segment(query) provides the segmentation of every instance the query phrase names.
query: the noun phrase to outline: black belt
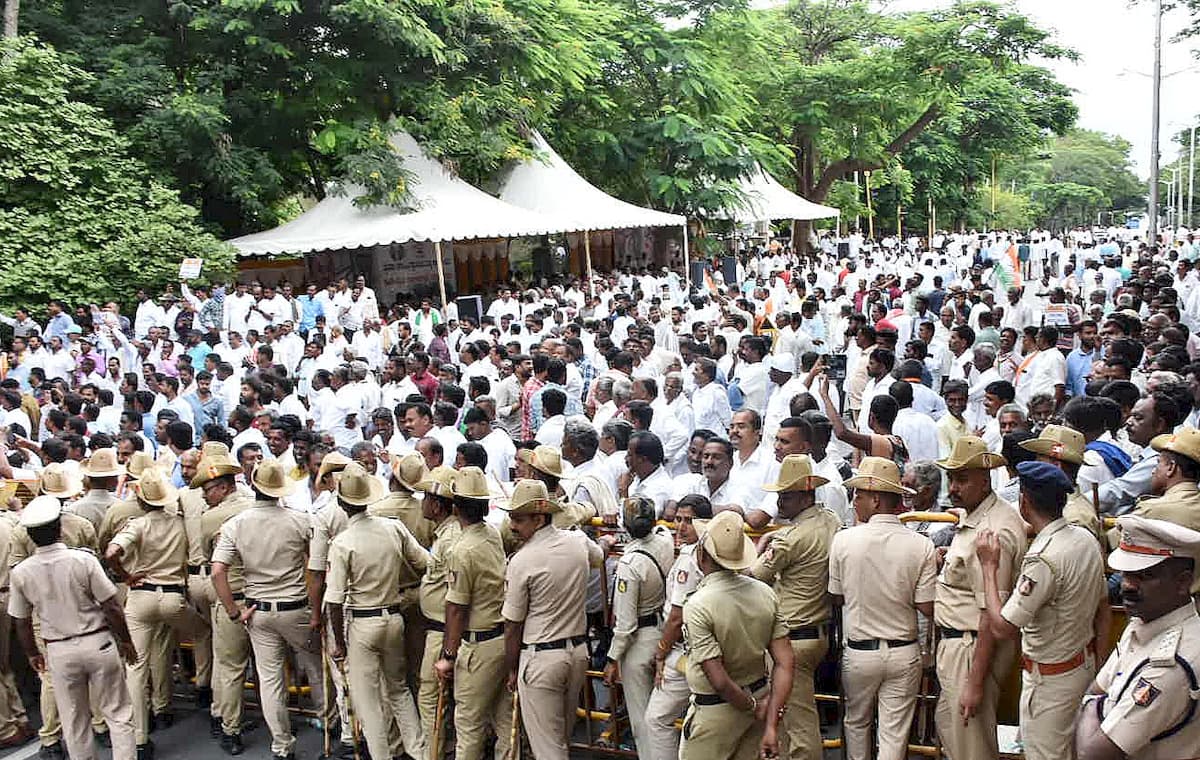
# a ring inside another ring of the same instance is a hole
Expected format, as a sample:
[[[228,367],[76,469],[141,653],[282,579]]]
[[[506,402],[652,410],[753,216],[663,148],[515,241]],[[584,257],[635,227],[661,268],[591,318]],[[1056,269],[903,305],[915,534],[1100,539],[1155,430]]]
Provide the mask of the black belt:
[[[504,626],[501,624],[492,629],[484,631],[467,631],[462,638],[469,643],[478,644],[498,638],[504,634]]]
[[[695,704],[708,706],[722,704],[726,702],[724,698],[717,694],[697,694],[693,696]],[[745,691],[752,694],[765,686],[768,682],[768,678],[764,676],[756,681],[742,688]]]
[[[188,565],[187,569],[188,575],[199,575],[207,573],[211,573],[210,567],[207,565]]]
[[[381,617],[386,613],[391,615],[395,615],[401,613],[401,604],[396,604],[385,607],[361,609],[350,609],[351,617],[356,618]]]
[[[185,586],[177,584],[157,584],[143,583],[135,587],[131,587],[129,591],[160,591],[164,593],[172,593],[185,594],[186,590]]]
[[[531,647],[536,651],[540,651],[564,649],[569,645],[576,646],[583,644],[587,641],[587,637],[583,635],[558,639],[546,642],[533,643],[525,646]]]
[[[791,629],[788,632],[788,638],[791,640],[810,640],[819,639],[822,633],[822,626],[808,626]]]
[[[657,612],[639,617],[637,621],[637,629],[657,626],[660,620],[659,614]]]
[[[245,597],[244,593],[236,592],[231,594],[234,601],[244,601]]]
[[[968,635],[975,636],[977,635],[977,631],[967,631],[944,627],[939,627],[941,638],[946,639],[958,639],[963,638]]]
[[[445,623],[428,619],[425,622],[427,629],[443,633],[445,632]]]
[[[57,639],[43,639],[44,643],[56,643],[81,638],[109,630],[107,625],[106,625],[82,633],[64,637]]]
[[[269,612],[273,611],[282,612],[298,610],[303,609],[308,606],[308,601],[304,599],[289,601],[272,602],[250,599],[246,599],[247,606],[255,606],[258,611],[264,611]]]
[[[872,651],[880,649],[882,644],[886,644],[888,648],[897,648],[916,644],[917,640],[894,640],[868,639],[859,641],[851,640],[846,640],[846,646],[851,649],[867,651]]]

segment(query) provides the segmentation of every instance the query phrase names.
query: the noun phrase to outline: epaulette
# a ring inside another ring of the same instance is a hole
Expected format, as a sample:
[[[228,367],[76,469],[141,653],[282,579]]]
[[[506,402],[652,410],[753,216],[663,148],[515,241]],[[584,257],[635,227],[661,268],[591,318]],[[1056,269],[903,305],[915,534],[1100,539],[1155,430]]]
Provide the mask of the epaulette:
[[[1182,636],[1182,630],[1178,628],[1173,628],[1164,633],[1160,638],[1156,647],[1149,659],[1151,665],[1157,667],[1171,667],[1175,665],[1177,652]]]

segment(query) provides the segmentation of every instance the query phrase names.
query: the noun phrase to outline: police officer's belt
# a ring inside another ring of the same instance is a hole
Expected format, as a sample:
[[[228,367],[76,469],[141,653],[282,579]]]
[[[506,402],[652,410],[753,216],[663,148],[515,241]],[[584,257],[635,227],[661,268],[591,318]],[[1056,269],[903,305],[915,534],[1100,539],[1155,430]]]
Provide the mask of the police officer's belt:
[[[187,570],[189,575],[211,574],[210,566],[206,564],[202,564],[200,565],[188,565]]]
[[[558,639],[546,642],[542,642],[526,645],[537,651],[564,649],[569,645],[576,646],[583,644],[587,641],[587,637],[583,635],[566,638]]]
[[[807,626],[788,630],[788,638],[791,640],[811,640],[820,638],[822,631],[822,626]]]
[[[468,643],[477,644],[492,640],[504,634],[504,626],[501,624],[492,629],[484,631],[467,631],[462,638]]]
[[[105,631],[109,630],[107,625],[105,625],[82,633],[55,639],[44,639],[44,643],[56,643],[81,638]]]
[[[392,615],[399,614],[402,610],[402,605],[398,604],[394,604],[386,607],[357,609],[350,609],[351,618],[381,617],[386,613]]]
[[[939,627],[941,638],[946,639],[956,639],[963,638],[968,635],[977,636],[978,631],[966,631],[943,627]]]
[[[445,623],[438,621],[425,618],[425,624],[427,629],[444,633],[445,631]]]
[[[1058,675],[1072,671],[1084,664],[1087,652],[1094,652],[1094,642],[1089,642],[1086,648],[1067,660],[1056,663],[1039,663],[1022,654],[1021,659],[1021,664],[1024,671],[1029,672],[1037,671],[1041,676],[1049,676]]]
[[[289,601],[269,602],[251,599],[246,599],[247,606],[255,606],[258,611],[264,611],[269,612],[273,611],[282,612],[304,609],[308,605],[308,601],[304,599]]]
[[[694,704],[701,705],[713,705],[722,704],[726,702],[724,698],[718,694],[698,694],[694,695]],[[768,681],[768,677],[764,676],[753,683],[741,688],[746,692],[752,694],[767,685]]]
[[[143,583],[134,587],[130,587],[130,591],[160,591],[164,593],[173,593],[184,594],[186,590],[183,585],[175,584],[157,584]]]
[[[657,626],[659,622],[659,613],[656,612],[639,617],[637,621],[637,629],[642,629],[640,628]]]
[[[897,648],[916,644],[918,640],[894,640],[868,639],[866,640],[846,640],[846,646],[851,649],[867,651],[872,651],[880,649],[883,644],[890,648]]]

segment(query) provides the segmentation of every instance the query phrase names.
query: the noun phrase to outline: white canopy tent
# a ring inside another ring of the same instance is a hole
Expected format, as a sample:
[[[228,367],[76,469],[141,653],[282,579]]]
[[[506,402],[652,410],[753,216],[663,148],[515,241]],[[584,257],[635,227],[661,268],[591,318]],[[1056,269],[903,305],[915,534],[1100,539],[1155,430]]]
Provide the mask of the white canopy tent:
[[[411,190],[413,212],[404,212],[394,208],[379,206],[361,208],[354,205],[353,198],[363,192],[357,187],[349,187],[344,194],[328,196],[295,219],[271,230],[244,236],[230,240],[242,256],[310,253],[317,251],[362,248],[414,241],[434,242],[442,303],[446,303],[446,286],[440,243],[444,241],[502,237],[536,236],[575,229],[546,215],[504,202],[474,187],[452,174],[438,161],[428,156],[411,135],[400,131],[390,139],[393,147],[402,158],[404,169],[412,175]]]
[[[683,253],[687,275],[687,217],[636,206],[609,195],[588,182],[560,157],[536,130],[530,137],[535,153],[534,157],[511,166],[502,180],[499,196],[505,202],[552,218],[561,222],[569,232],[584,231],[585,264],[589,282],[592,272],[589,233],[594,230],[622,229],[644,227],[682,227],[684,232]]]
[[[811,220],[840,216],[839,209],[814,203],[787,189],[757,164],[755,170],[741,179],[739,188],[745,199],[730,209],[723,210],[717,217],[743,222],[752,222],[776,219]]]

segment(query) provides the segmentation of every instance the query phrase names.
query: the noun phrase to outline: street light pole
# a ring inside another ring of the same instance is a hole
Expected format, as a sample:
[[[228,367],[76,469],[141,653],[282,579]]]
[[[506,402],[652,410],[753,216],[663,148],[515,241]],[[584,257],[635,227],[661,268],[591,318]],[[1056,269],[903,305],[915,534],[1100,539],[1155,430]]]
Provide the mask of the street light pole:
[[[1162,42],[1162,0],[1156,0],[1153,77],[1152,88],[1152,123],[1150,169],[1149,228],[1148,245],[1157,246],[1158,224],[1159,186],[1160,173],[1159,168],[1160,95],[1162,72],[1161,52]]]
[[[1191,129],[1191,133],[1188,174],[1187,226],[1190,228],[1194,225],[1193,216],[1194,182],[1195,158],[1196,136],[1196,127],[1194,124]]]

